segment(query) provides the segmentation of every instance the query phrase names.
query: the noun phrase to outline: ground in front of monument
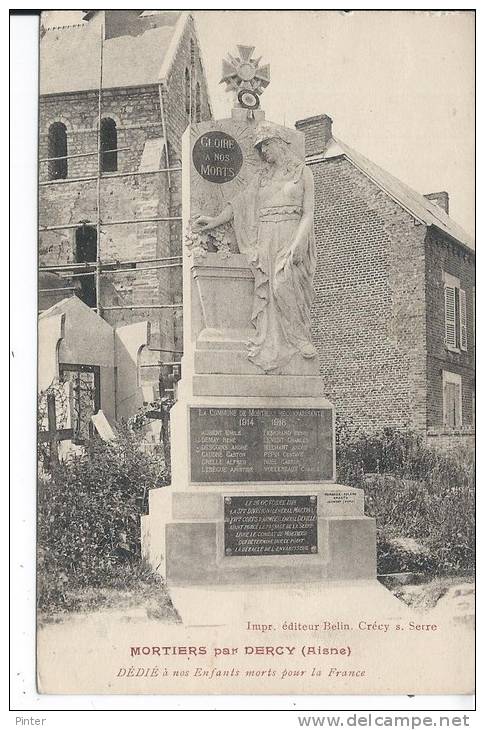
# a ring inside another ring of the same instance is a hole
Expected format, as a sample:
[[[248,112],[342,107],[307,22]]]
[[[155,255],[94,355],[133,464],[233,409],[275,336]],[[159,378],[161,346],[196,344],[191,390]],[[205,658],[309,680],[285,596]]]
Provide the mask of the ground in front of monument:
[[[186,589],[195,625],[188,625],[159,618],[152,602],[70,615],[65,620],[41,625],[38,632],[39,656],[38,674],[40,692],[59,694],[339,694],[457,694],[470,692],[469,665],[474,655],[473,610],[473,590],[470,584],[458,586],[426,613],[406,608],[383,587],[366,592],[363,585],[334,584],[330,585],[246,586],[240,590],[222,587]],[[219,625],[204,623],[212,618],[217,602]]]

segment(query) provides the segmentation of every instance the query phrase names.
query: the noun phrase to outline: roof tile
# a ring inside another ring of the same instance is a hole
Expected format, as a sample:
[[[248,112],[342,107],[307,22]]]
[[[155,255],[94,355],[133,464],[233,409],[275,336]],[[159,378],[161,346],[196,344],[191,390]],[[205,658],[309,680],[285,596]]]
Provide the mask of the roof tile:
[[[49,29],[41,39],[40,54],[40,95],[74,92],[99,89],[100,45],[99,26],[87,23],[82,26],[75,26],[58,29]],[[168,51],[176,29],[176,23],[148,29],[138,36],[125,35],[105,40],[103,50],[103,88],[121,88],[159,83],[162,63]]]

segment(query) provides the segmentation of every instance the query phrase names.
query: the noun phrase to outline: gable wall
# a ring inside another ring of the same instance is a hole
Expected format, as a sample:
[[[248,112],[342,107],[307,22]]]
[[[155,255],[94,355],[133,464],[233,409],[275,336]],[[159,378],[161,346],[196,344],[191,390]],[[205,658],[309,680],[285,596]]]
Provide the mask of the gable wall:
[[[315,281],[316,296],[314,306],[314,339],[318,350],[325,395],[335,403],[338,418],[346,424],[370,431],[385,426],[412,427],[424,432],[426,424],[426,371],[424,226],[416,224],[413,218],[342,156],[310,165],[315,181],[315,227],[318,255],[318,263]]]
[[[195,87],[199,81],[201,92],[201,121],[212,119],[208,90],[201,60],[200,50],[195,32],[193,18],[189,17],[163,91],[163,101],[169,138],[171,142],[170,149],[170,164],[176,166],[180,166],[182,157],[181,144],[182,135],[190,121],[185,108],[185,68],[191,71],[192,94],[192,117],[195,122]],[[182,216],[182,173],[173,173],[171,180],[171,199],[170,216]],[[181,255],[182,237],[181,221],[169,224],[172,256]],[[173,311],[174,342],[176,348],[183,349],[183,333],[182,308]],[[182,270],[174,269],[171,273],[172,289],[178,293],[177,301],[182,301]],[[191,38],[194,42],[194,51],[193,64],[191,63],[190,44]]]

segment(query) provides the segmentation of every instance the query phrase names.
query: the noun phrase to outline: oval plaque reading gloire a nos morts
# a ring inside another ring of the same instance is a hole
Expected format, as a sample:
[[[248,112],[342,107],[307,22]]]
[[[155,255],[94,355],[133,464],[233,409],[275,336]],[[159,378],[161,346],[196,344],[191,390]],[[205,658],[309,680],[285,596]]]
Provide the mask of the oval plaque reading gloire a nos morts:
[[[240,172],[243,162],[242,150],[236,140],[228,134],[221,131],[212,131],[206,133],[197,139],[194,145],[192,153],[193,163],[198,173],[207,181],[220,184],[232,181]]]

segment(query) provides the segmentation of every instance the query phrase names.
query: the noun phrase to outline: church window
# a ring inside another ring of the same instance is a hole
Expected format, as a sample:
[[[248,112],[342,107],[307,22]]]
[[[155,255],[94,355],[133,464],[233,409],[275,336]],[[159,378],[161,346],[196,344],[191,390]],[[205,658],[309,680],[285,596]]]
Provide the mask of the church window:
[[[48,175],[50,180],[67,178],[68,174],[67,145],[67,133],[66,126],[61,122],[56,122],[49,126],[48,135],[48,155],[49,159],[48,166]]]
[[[95,227],[83,225],[76,230],[75,242],[76,246],[76,262],[81,263],[95,263],[97,256],[97,233]],[[97,302],[95,278],[95,274],[91,275],[79,277],[81,287],[79,296],[86,305],[92,308],[96,307]]]
[[[101,121],[100,142],[101,154],[101,172],[113,172],[118,169],[117,152],[117,131],[116,122],[110,118],[103,118]]]
[[[200,85],[198,81],[196,85],[195,98],[195,121],[200,123],[201,119],[201,96]]]
[[[188,67],[185,70],[185,107],[186,115],[190,118],[191,106],[191,78],[190,73]]]

